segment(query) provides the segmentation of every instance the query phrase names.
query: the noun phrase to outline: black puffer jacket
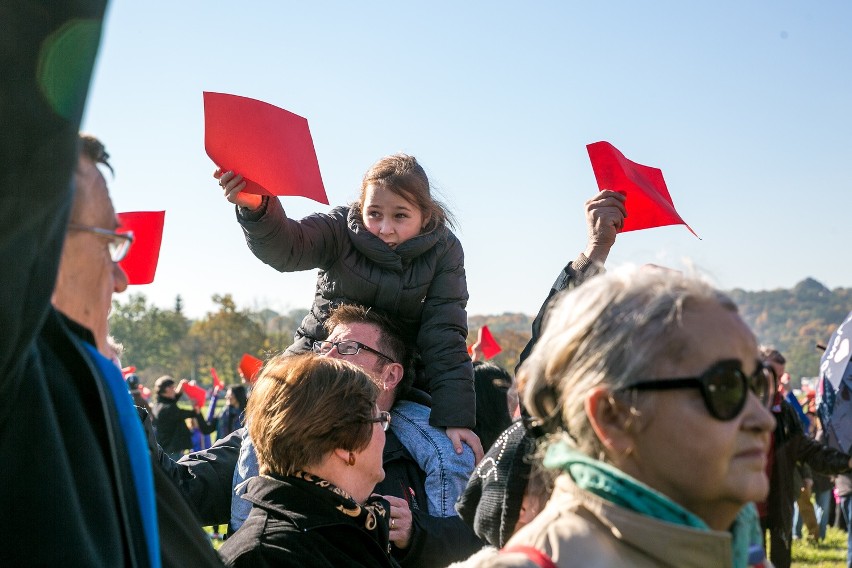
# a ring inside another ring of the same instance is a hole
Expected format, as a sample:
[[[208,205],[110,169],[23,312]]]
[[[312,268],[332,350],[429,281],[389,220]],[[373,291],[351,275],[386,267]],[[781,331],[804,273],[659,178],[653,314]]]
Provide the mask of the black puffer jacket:
[[[363,527],[363,518],[352,516],[342,510],[351,502],[312,482],[295,477],[275,478],[260,476],[250,479],[246,498],[254,503],[251,513],[241,528],[218,550],[227,566],[259,568],[264,567],[335,568],[344,567],[391,568],[398,566],[388,554],[388,535],[387,518],[379,519],[376,527],[370,531]]]
[[[288,272],[319,268],[315,299],[311,310],[297,331],[295,342],[287,351],[300,352],[309,350],[315,339],[324,339],[328,336],[322,326],[332,308],[341,303],[353,303],[376,308],[396,318],[402,328],[416,332],[416,343],[425,366],[427,386],[434,401],[429,422],[435,426],[472,428],[475,424],[475,403],[472,364],[466,349],[467,327],[466,305],[468,297],[462,245],[447,227],[436,227],[407,241],[392,249],[364,228],[357,205],[335,208],[328,214],[313,214],[299,221],[288,219],[278,199],[267,199],[257,212],[248,212],[238,208],[237,217],[244,231],[249,247],[257,257],[279,271]]]

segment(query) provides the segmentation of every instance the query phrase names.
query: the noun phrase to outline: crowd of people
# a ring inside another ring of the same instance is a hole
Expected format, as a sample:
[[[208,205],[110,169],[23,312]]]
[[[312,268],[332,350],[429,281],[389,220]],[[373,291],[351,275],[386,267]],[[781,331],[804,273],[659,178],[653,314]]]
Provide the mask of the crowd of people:
[[[356,202],[298,220],[289,219],[279,199],[245,193],[240,172],[216,170],[214,174],[255,256],[280,272],[320,269],[312,307],[287,351],[270,357],[253,386],[231,385],[219,416],[178,404],[186,383],[165,375],[155,382],[156,403],[141,405],[135,375],[125,381],[107,330],[112,296],[128,288],[120,262],[133,244],[133,235],[121,231],[101,167],[109,168],[109,156],[99,139],[78,132],[105,3],[74,0],[44,9],[27,2],[8,12],[16,55],[16,81],[0,83],[0,115],[18,136],[2,140],[6,200],[0,250],[6,292],[0,310],[0,450],[0,491],[11,508],[4,524],[0,565],[385,567],[504,566],[520,567],[789,566],[795,509],[814,538],[824,538],[827,490],[809,483],[817,474],[836,475],[847,523],[852,509],[852,458],[809,435],[788,397],[782,353],[760,346],[730,299],[701,278],[655,266],[603,268],[628,211],[624,195],[606,189],[584,203],[589,239],[583,252],[563,268],[540,309],[515,374],[468,354],[464,255],[449,211],[433,198],[427,174],[412,155],[383,157],[365,172]],[[68,35],[90,48],[59,59],[44,56]],[[227,526],[225,542],[215,551],[201,526]],[[193,426],[201,437],[217,432],[215,444],[193,443]],[[43,542],[46,519],[63,534]],[[816,493],[820,519],[811,519],[810,490]]]

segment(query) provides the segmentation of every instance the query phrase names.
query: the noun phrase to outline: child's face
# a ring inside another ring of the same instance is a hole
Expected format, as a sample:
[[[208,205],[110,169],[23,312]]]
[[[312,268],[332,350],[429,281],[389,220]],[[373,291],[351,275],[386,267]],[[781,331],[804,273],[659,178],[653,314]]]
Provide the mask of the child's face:
[[[368,231],[379,238],[389,246],[393,248],[419,234],[428,221],[423,215],[422,211],[414,204],[389,190],[374,184],[369,184],[365,191],[365,197],[362,207],[363,222]]]

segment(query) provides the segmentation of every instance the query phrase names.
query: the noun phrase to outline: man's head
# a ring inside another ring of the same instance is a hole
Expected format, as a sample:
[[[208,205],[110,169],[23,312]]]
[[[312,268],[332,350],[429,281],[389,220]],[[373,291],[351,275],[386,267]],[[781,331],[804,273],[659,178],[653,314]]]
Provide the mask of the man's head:
[[[75,173],[75,184],[76,188],[52,300],[55,307],[65,315],[89,329],[93,334],[99,351],[108,356],[110,352],[107,343],[108,319],[113,293],[125,291],[127,285],[126,274],[113,259],[115,249],[125,243],[127,239],[117,235],[111,235],[119,226],[104,177],[98,168],[98,164],[102,164],[111,170],[103,145],[93,136],[80,135],[80,152]]]
[[[411,350],[401,337],[396,325],[390,319],[374,310],[354,305],[342,305],[334,310],[324,324],[330,335],[324,343],[318,342],[318,351],[324,351],[327,356],[344,359],[359,366],[372,376],[381,390],[378,402],[380,410],[389,410],[397,398],[404,395],[413,382],[413,374],[411,370]],[[346,343],[342,345],[331,345],[338,342],[356,342],[361,345]],[[341,348],[347,353],[351,350],[356,351],[351,354],[342,354]]]
[[[155,383],[155,391],[159,399],[162,398],[168,398],[172,399],[176,397],[176,382],[171,376],[165,375],[157,379]]]
[[[772,369],[776,379],[776,383],[781,382],[785,374],[786,364],[786,360],[780,352],[775,348],[771,346],[760,346],[760,356],[765,365]]]

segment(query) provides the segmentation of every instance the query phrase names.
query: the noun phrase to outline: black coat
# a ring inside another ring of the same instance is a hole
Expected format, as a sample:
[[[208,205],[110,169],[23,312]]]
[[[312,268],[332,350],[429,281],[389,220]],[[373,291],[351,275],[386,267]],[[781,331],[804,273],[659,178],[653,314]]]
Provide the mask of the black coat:
[[[793,505],[800,491],[793,479],[797,461],[806,464],[814,471],[825,474],[835,474],[848,472],[849,455],[836,449],[824,445],[806,435],[797,413],[790,404],[782,399],[779,412],[775,413],[776,425],[773,441],[774,447],[772,468],[770,478],[770,489],[767,501],[767,525],[770,530],[778,532],[789,546],[792,540]]]
[[[251,513],[240,529],[226,541],[219,551],[227,566],[253,568],[271,567],[316,568],[360,567],[369,568],[393,568],[397,565],[388,554],[388,530],[386,518],[379,519],[377,528],[370,533],[359,523],[360,519],[349,516],[336,508],[343,502],[341,497],[309,481],[293,477],[279,479],[263,476],[251,478],[245,497],[254,504]]]
[[[322,325],[333,307],[341,303],[354,303],[375,308],[393,316],[400,326],[416,334],[416,343],[425,366],[427,386],[434,401],[430,421],[433,426],[475,427],[475,401],[472,364],[466,348],[467,332],[466,304],[468,299],[462,245],[447,227],[438,227],[417,236],[392,249],[364,228],[356,206],[335,208],[328,214],[315,214],[298,221],[287,218],[278,199],[265,199],[261,211],[237,214],[250,249],[260,259],[279,271],[288,272],[320,268],[313,306],[297,331],[295,343],[287,351],[300,352],[310,350],[314,339],[324,339],[328,336]]]
[[[158,401],[153,408],[153,422],[157,440],[164,450],[169,453],[179,452],[192,448],[191,433],[184,420],[193,418],[199,421],[199,425],[206,431],[207,423],[202,415],[194,410],[188,410],[181,408],[177,405],[178,398],[158,397]],[[210,433],[211,429],[204,433]]]

